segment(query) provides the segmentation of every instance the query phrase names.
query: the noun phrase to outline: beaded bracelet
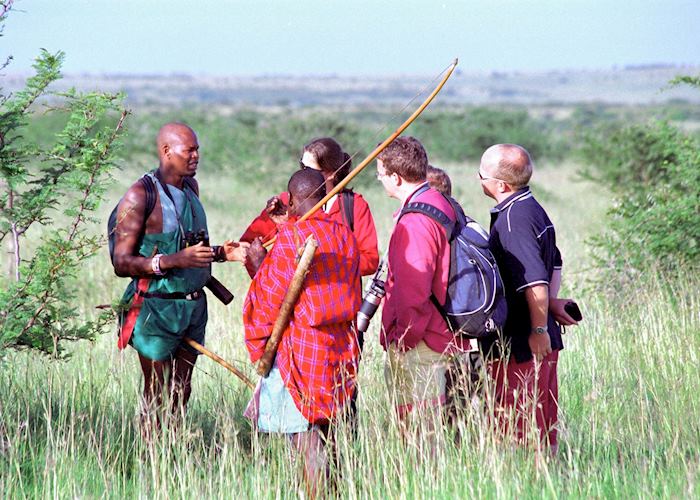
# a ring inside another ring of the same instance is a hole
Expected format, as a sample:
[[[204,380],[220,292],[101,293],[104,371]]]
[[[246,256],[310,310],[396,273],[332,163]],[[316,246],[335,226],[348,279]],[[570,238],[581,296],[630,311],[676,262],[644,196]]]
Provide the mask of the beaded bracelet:
[[[214,254],[214,261],[217,262],[225,262],[227,259],[225,251],[223,246],[216,245],[212,246],[212,247]]]
[[[160,266],[160,262],[162,255],[163,254],[157,254],[152,258],[151,265],[152,271],[158,276],[163,276],[165,273],[161,270]]]

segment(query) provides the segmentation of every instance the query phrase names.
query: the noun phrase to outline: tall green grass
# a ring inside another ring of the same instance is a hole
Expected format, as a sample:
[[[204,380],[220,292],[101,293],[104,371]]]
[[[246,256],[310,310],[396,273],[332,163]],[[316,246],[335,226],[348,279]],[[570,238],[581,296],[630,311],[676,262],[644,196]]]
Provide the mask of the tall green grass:
[[[449,428],[438,434],[441,445],[433,456],[402,441],[386,392],[376,318],[368,335],[360,373],[360,424],[356,440],[340,429],[337,494],[354,498],[415,497],[690,497],[700,494],[700,382],[697,373],[700,336],[698,278],[692,275],[670,283],[651,275],[613,301],[582,286],[585,277],[593,273],[583,240],[602,224],[606,195],[587,183],[573,182],[575,166],[544,165],[537,170],[533,188],[553,218],[565,260],[564,294],[576,295],[586,320],[567,332],[559,366],[561,414],[560,455],[537,465],[532,455],[496,440],[479,411],[467,411],[460,424],[462,440],[457,446]],[[176,435],[165,432],[149,446],[140,437],[136,423],[141,373],[133,350],[117,353],[113,331],[94,342],[73,345],[71,360],[59,363],[24,352],[7,353],[0,363],[0,428],[4,437],[0,457],[0,489],[5,497],[117,497],[132,496],[162,498],[225,497],[295,497],[304,494],[299,467],[282,439],[256,435],[241,415],[249,397],[249,389],[209,359],[199,359],[195,372],[193,394],[184,423]],[[213,243],[238,234],[271,194],[262,185],[242,186],[231,172],[209,176],[203,169],[200,180]],[[216,265],[215,274],[235,292],[236,300],[227,308],[211,299],[208,347],[252,374],[242,342],[241,305],[249,280],[240,265]],[[127,283],[114,277],[106,257],[89,263],[79,287],[80,309],[90,315],[95,305],[113,300]],[[490,201],[481,194],[473,165],[441,165],[452,175],[457,195],[468,212],[487,225]],[[395,203],[375,187],[362,192],[371,203],[380,233],[381,246],[385,249]],[[114,192],[114,203],[129,179],[136,179],[136,172],[125,172]]]

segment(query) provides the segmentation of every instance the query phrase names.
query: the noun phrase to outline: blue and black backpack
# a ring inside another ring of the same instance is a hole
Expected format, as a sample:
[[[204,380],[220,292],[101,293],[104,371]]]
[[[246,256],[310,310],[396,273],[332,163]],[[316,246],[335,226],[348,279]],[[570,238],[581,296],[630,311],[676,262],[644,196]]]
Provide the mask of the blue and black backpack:
[[[445,304],[440,304],[435,296],[431,294],[431,300],[446,321],[453,334],[474,338],[481,338],[500,331],[505,323],[507,310],[503,283],[495,259],[488,247],[488,237],[486,231],[475,221],[465,215],[463,209],[453,198],[445,196],[455,211],[457,220],[453,222],[446,214],[434,206],[421,202],[409,202],[401,212],[400,217],[407,213],[421,213],[433,219],[444,227],[450,244],[450,265],[447,294]]]

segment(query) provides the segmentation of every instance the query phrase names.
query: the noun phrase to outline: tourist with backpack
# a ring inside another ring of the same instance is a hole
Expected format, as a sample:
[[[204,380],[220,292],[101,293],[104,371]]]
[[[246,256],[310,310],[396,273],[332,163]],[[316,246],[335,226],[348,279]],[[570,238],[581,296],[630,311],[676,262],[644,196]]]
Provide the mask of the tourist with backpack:
[[[207,315],[207,300],[202,288],[211,284],[211,262],[216,261],[245,261],[248,244],[228,243],[227,248],[210,246],[205,212],[199,198],[198,184],[194,179],[199,164],[199,145],[194,131],[184,123],[168,123],[160,129],[157,139],[159,168],[145,175],[131,186],[119,203],[110,220],[110,246],[115,273],[119,276],[132,278],[122,298],[123,310],[119,311],[120,329],[118,345],[121,350],[130,344],[137,351],[144,378],[144,388],[141,414],[144,435],[149,436],[153,422],[160,424],[159,411],[164,389],[169,393],[172,413],[175,418],[184,411],[191,392],[190,382],[197,353],[184,343],[186,337],[203,344]]]
[[[508,315],[502,334],[485,337],[481,342],[486,357],[492,360],[487,366],[494,383],[495,409],[503,431],[520,443],[527,443],[527,431],[533,423],[530,417],[534,415],[540,443],[556,453],[558,446],[557,436],[558,384],[557,368],[559,352],[563,347],[560,325],[575,325],[581,318],[573,300],[557,298],[561,274],[562,259],[557,246],[554,226],[543,208],[535,199],[528,185],[533,171],[533,165],[529,153],[521,146],[510,144],[498,144],[487,149],[481,158],[479,177],[484,193],[498,202],[491,212],[491,228],[489,246],[498,264],[505,287]]]
[[[433,206],[445,214],[453,223],[457,216],[448,199],[427,184],[426,173],[428,163],[427,154],[419,141],[412,137],[398,137],[377,158],[377,178],[382,184],[387,195],[401,202],[399,217],[392,233],[387,254],[388,272],[385,286],[386,292],[382,315],[382,328],[380,341],[387,353],[385,378],[404,432],[430,433],[439,422],[446,399],[445,386],[445,375],[452,353],[460,352],[468,341],[452,333],[441,313],[431,301],[433,295],[438,303],[445,304],[450,266],[450,249],[449,236],[442,224],[425,214],[416,212],[402,214],[401,210],[414,201]]]

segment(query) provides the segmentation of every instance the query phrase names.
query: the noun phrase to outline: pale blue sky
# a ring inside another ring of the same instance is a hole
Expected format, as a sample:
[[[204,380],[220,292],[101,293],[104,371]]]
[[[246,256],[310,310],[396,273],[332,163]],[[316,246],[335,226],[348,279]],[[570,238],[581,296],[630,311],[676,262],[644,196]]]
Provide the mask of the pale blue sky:
[[[573,0],[463,0],[429,1],[245,0],[18,0],[0,41],[0,56],[13,55],[15,59],[8,71],[27,71],[40,47],[67,52],[64,72],[159,73],[176,72],[229,75],[286,74],[360,74],[437,73],[458,56],[463,71],[532,70],[579,68],[589,69],[652,63],[700,64],[700,0],[633,0],[629,1]]]

